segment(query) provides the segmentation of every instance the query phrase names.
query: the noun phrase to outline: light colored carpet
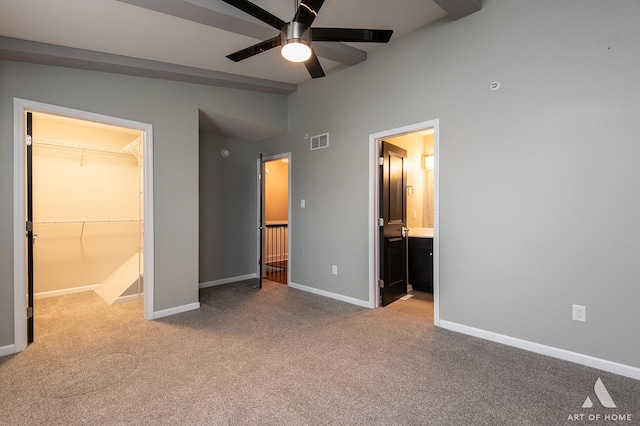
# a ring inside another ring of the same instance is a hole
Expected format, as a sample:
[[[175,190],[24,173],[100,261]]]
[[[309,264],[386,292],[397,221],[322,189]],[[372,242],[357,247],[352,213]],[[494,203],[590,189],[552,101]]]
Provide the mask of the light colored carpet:
[[[445,425],[514,425],[607,424],[567,420],[574,414],[632,414],[633,424],[640,420],[640,382],[634,380],[436,328],[423,319],[389,309],[369,310],[267,282],[262,290],[255,290],[252,280],[200,290],[201,309],[153,321],[142,321],[142,305],[136,302],[108,307],[96,294],[86,293],[36,301],[36,341],[24,353],[0,358],[0,424],[7,425]],[[594,392],[594,382],[600,377],[617,405],[615,410],[601,407]],[[592,409],[580,408],[588,395],[595,403]]]

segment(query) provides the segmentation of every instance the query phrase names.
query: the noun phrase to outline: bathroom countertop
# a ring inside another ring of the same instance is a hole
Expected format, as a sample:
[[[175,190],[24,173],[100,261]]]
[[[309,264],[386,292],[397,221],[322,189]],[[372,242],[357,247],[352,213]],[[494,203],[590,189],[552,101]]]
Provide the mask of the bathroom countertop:
[[[434,232],[433,228],[410,228],[409,231],[409,237],[428,238],[433,238],[434,234]]]

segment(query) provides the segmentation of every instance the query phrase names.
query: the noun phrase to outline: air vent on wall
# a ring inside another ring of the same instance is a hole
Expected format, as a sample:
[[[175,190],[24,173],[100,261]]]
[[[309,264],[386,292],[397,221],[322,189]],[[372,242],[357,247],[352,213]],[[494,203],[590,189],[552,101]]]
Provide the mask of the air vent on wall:
[[[329,145],[329,132],[324,134],[313,136],[311,138],[311,150],[315,150],[328,147]]]

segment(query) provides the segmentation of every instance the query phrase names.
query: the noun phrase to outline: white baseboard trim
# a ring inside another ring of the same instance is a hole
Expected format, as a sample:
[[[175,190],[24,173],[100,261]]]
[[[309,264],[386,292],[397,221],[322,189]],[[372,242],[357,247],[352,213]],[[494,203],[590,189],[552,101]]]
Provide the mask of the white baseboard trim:
[[[92,285],[77,287],[70,288],[44,292],[34,293],[34,299],[36,300],[54,297],[70,294],[88,291],[92,291],[100,285],[99,284]]]
[[[350,297],[307,286],[290,282],[288,285],[293,288],[319,295],[342,301],[348,303],[366,308],[370,308],[370,305],[368,301],[357,299]]]
[[[137,300],[143,301],[143,293],[137,294],[136,292],[136,294],[121,296],[112,304],[118,304],[125,303],[133,301],[139,301]]]
[[[446,329],[514,347],[536,353],[576,363],[638,380],[640,380],[640,368],[622,364],[554,347],[528,341],[460,324],[440,319],[439,326]]]
[[[0,347],[0,356],[4,356],[14,354],[15,352],[15,345],[13,344],[9,345],[8,345]]]
[[[194,303],[188,304],[167,309],[159,311],[154,311],[152,319],[157,319],[168,316],[189,311],[200,309],[200,305],[199,301]]]
[[[217,280],[207,282],[199,283],[199,289],[215,286],[246,280],[250,279],[257,278],[257,274],[256,273],[250,274]]]

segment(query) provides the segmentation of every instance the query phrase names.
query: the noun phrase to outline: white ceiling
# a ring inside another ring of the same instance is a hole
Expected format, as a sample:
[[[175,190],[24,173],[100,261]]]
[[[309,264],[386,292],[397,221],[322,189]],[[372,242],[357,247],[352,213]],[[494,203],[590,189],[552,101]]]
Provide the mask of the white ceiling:
[[[148,5],[144,0],[18,0],[0,0],[0,36],[148,60],[293,84],[298,84],[310,78],[304,65],[288,63],[281,58],[277,48],[237,63],[227,59],[226,55],[254,44],[263,39],[237,34],[233,31],[235,23],[228,20],[228,30],[197,22],[198,18],[184,19],[180,12],[196,5],[245,20],[272,37],[279,33],[219,0],[157,0],[149,7],[169,12],[178,11],[172,15],[137,6],[129,3]],[[431,0],[326,0],[313,26],[322,27],[346,27],[392,29],[394,33],[391,41],[446,16],[446,12]],[[294,13],[294,0],[254,0],[257,5],[286,21],[290,20]],[[322,65],[326,72],[337,66],[338,62],[324,58],[318,53]],[[366,52],[385,45],[355,43],[351,45]]]

